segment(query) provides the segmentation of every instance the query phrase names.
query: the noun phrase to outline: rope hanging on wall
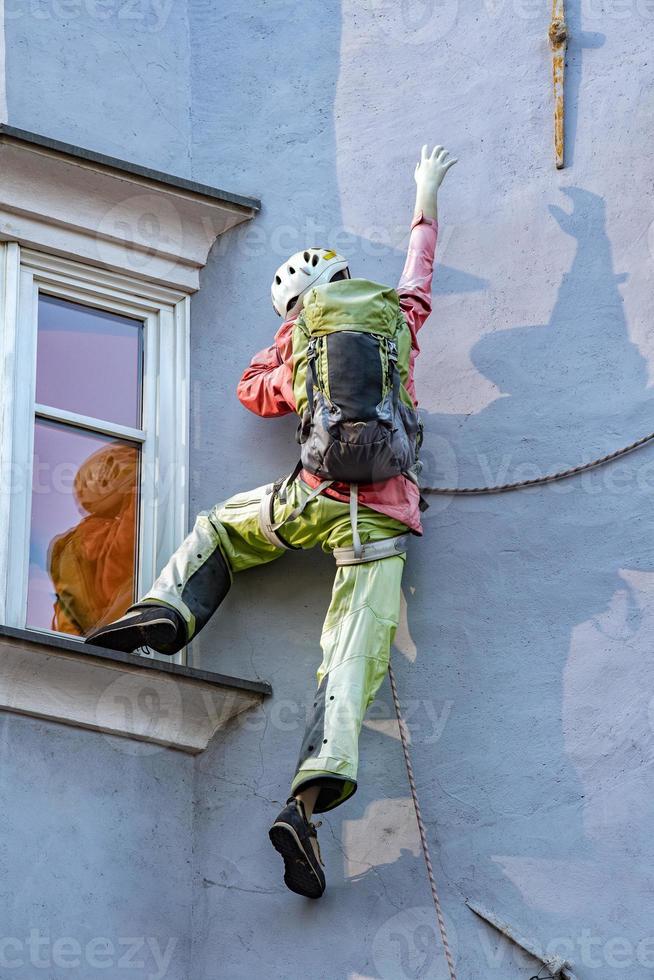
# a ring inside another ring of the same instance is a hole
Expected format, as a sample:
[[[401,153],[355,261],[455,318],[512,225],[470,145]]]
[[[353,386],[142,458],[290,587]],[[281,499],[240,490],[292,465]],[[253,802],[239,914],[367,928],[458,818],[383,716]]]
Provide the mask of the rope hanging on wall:
[[[420,486],[422,493],[442,495],[476,495],[500,493],[527,488],[563,480],[609,463],[638,449],[654,440],[654,432],[623,448],[587,463],[538,478],[510,483],[481,487],[446,488],[442,487]]]

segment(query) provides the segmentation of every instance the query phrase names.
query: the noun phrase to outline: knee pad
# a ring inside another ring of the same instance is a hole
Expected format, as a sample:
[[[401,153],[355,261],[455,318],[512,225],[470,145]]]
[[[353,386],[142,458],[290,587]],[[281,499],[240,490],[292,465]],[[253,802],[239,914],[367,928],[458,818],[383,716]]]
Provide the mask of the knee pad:
[[[229,566],[218,544],[214,550],[188,580],[184,586],[181,595],[182,600],[194,617],[195,621],[194,634],[204,627],[227,594],[231,585],[231,575]]]

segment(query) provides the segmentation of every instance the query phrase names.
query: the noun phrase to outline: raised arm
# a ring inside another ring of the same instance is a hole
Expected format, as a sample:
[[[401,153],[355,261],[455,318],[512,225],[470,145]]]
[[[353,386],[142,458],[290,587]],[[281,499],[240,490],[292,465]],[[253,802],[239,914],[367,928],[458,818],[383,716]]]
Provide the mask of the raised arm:
[[[417,187],[415,208],[406,262],[398,287],[401,305],[411,331],[414,351],[419,352],[417,334],[431,312],[431,289],[437,233],[437,202],[438,190],[447,172],[457,161],[441,146],[436,146],[430,154],[426,144],[422,149],[420,161],[416,165],[414,177]]]

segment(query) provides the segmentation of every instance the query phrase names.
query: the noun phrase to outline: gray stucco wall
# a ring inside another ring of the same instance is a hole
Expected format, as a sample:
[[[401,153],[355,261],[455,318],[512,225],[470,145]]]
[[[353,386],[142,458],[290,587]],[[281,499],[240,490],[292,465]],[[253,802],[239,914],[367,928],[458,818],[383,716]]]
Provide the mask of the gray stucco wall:
[[[8,115],[11,125],[155,168],[188,177],[190,168],[190,88],[187,4],[160,0],[3,0],[6,46]]]
[[[2,743],[2,779],[0,783],[0,865],[2,869],[0,947],[0,977],[22,980],[106,977],[158,980],[189,977],[190,929],[193,900],[191,867],[193,855],[193,761],[184,754],[112,736],[102,735],[4,713],[0,719]]]
[[[394,283],[401,270],[413,195],[412,168],[421,142],[442,141],[461,159],[441,192],[441,237],[432,317],[424,331],[416,381],[426,422],[426,482],[473,484],[526,478],[608,452],[652,430],[651,187],[652,41],[654,10],[639,0],[569,3],[568,170],[554,171],[546,4],[517,0],[500,3],[338,3],[226,2],[175,4],[147,36],[115,17],[101,22],[81,3],[72,32],[60,17],[7,20],[9,122],[263,198],[263,215],[217,242],[193,303],[192,511],[289,470],[295,459],[292,419],[268,423],[245,413],[233,394],[242,367],[277,327],[267,296],[271,272],[289,251],[324,241],[349,252],[355,272]],[[462,904],[470,896],[513,921],[520,931],[571,956],[581,980],[639,980],[654,973],[651,884],[653,549],[648,531],[654,458],[648,449],[580,480],[509,496],[434,500],[406,570],[406,612],[394,654],[426,823],[462,979],[528,980],[538,969],[480,924]],[[62,871],[81,883],[63,920],[55,875],[36,899],[16,900],[11,935],[21,935],[36,903],[65,936],[88,914],[83,896],[94,873],[67,835],[72,816],[52,806],[72,747],[88,761],[79,789],[98,852],[111,848],[114,807],[122,825],[115,892],[105,891],[92,907],[94,935],[121,935],[124,915],[141,914],[138,934],[182,938],[168,976],[201,980],[263,976],[398,980],[445,977],[387,685],[363,733],[361,787],[350,803],[326,817],[321,836],[330,885],[323,902],[307,905],[285,891],[265,830],[287,792],[319,656],[317,640],[334,570],[328,557],[311,553],[245,575],[191,652],[203,666],[272,680],[277,696],[220,736],[194,764],[167,753],[112,762],[107,739],[14,719],[4,730],[5,755],[23,776],[24,788],[8,801],[6,842],[29,806],[23,863],[13,856],[13,883],[44,857],[33,841],[56,839]],[[169,807],[164,834],[145,834],[141,820]],[[142,878],[121,866],[137,850],[150,869]],[[136,54],[144,85],[125,82]]]

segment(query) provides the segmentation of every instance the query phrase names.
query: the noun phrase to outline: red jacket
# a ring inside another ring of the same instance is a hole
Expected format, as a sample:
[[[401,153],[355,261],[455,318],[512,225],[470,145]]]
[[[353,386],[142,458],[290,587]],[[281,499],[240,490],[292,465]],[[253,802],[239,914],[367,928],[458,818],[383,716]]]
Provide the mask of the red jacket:
[[[295,412],[295,407],[292,384],[292,342],[293,318],[284,322],[276,334],[272,346],[255,355],[238,384],[237,393],[242,405],[261,417],[276,417]],[[419,214],[412,222],[410,240],[404,269],[397,289],[401,306],[411,332],[412,348],[407,388],[417,405],[414,383],[414,364],[419,351],[418,333],[431,312],[431,288],[437,233],[437,223]],[[419,491],[413,483],[401,475],[380,483],[359,486],[359,499],[361,504],[400,521],[418,533],[422,533],[419,506]],[[325,491],[329,495],[345,501],[349,500],[349,490],[346,485],[334,484]],[[317,486],[321,480],[304,470],[300,477],[311,487]]]

